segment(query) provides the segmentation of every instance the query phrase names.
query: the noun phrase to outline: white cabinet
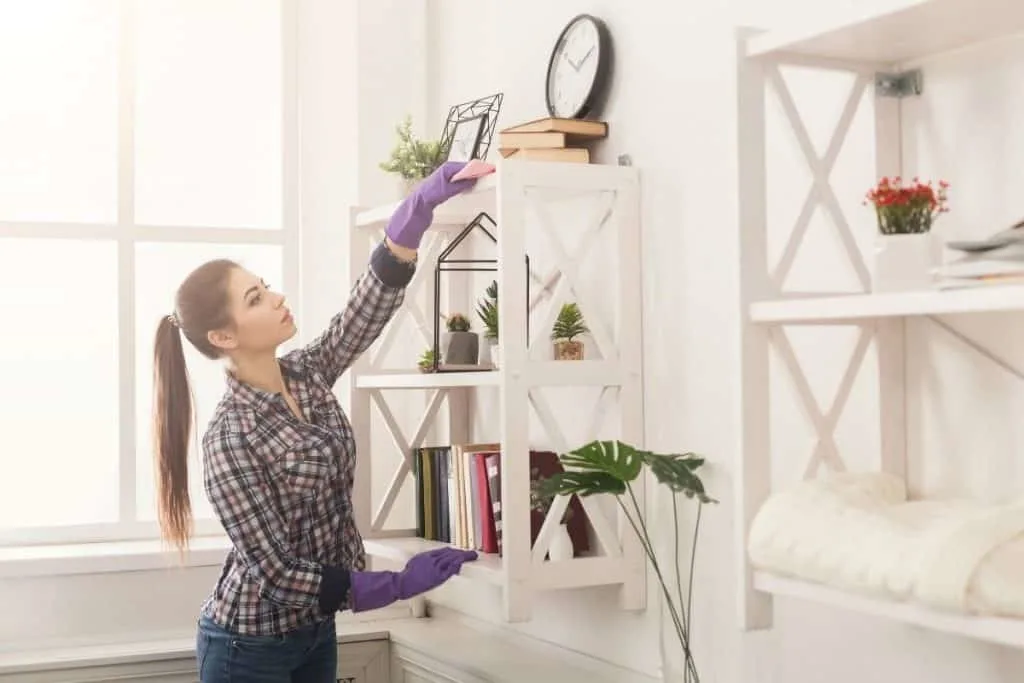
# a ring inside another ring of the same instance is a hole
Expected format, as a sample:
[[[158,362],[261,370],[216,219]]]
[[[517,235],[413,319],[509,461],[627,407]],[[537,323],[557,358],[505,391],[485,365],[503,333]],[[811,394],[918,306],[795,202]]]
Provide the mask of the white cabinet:
[[[338,643],[338,656],[337,683],[388,683],[392,680],[389,675],[389,642],[384,639],[359,642]]]
[[[390,662],[390,683],[484,683],[478,678],[469,676],[435,660],[430,659],[415,651],[392,644]]]

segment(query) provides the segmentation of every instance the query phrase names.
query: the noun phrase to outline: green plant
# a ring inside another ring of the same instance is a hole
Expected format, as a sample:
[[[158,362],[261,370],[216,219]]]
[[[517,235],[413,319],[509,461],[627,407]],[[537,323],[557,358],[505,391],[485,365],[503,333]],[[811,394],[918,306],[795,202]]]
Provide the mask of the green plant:
[[[447,317],[446,324],[447,330],[450,332],[468,332],[471,328],[470,322],[466,316],[460,313],[455,313]]]
[[[561,308],[552,329],[551,338],[556,341],[560,340],[571,341],[577,336],[590,332],[585,323],[583,316],[577,304],[573,302],[564,304]]]
[[[535,485],[535,495],[541,499],[558,495],[587,496],[597,494],[612,494],[637,536],[658,579],[685,658],[685,681],[699,683],[699,677],[689,644],[692,630],[691,605],[696,548],[703,504],[719,502],[706,494],[703,483],[696,472],[704,463],[704,459],[693,454],[659,454],[639,449],[619,441],[593,441],[558,457],[566,471],[554,474]],[[671,490],[675,544],[674,562],[677,597],[673,595],[669,588],[632,485],[646,467],[656,480]],[[679,520],[677,499],[679,493],[698,502],[689,568],[689,584],[684,601],[679,558]]]
[[[426,348],[421,355],[418,361],[418,366],[421,371],[431,371],[434,369],[435,361],[435,354],[433,348]]]
[[[390,154],[389,159],[378,166],[383,170],[390,173],[395,173],[408,180],[422,180],[431,174],[444,160],[439,141],[420,141],[412,134],[412,123],[411,116],[406,116],[402,123],[396,126],[397,141]]]
[[[546,514],[550,507],[554,499],[554,495],[544,490],[544,479],[539,477],[539,468],[531,468],[531,475],[534,479],[534,483],[531,489],[531,509],[542,512]],[[571,520],[573,515],[573,510],[571,506],[567,506],[562,515],[560,522],[564,524]]]
[[[485,329],[484,336],[489,339],[497,340],[499,336],[497,303],[498,295],[497,281],[492,281],[485,291],[486,298],[478,302],[476,311]]]

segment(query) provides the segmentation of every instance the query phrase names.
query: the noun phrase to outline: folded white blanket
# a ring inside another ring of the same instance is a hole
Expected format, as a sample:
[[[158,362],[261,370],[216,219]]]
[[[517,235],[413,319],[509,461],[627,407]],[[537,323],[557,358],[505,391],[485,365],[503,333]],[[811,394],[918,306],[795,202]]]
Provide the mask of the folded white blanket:
[[[829,585],[844,590],[898,600],[913,600],[945,610],[1024,617],[1024,502],[1007,505],[984,505],[966,500],[908,501],[902,480],[883,473],[842,473],[804,482],[768,498],[755,518],[748,541],[749,558],[757,569]]]

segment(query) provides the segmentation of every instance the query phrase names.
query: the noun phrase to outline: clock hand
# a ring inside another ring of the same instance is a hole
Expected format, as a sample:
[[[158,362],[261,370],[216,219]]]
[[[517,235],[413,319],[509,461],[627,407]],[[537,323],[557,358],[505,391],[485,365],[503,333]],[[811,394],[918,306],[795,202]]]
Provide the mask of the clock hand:
[[[579,71],[579,65],[571,60],[568,55],[568,52],[563,52],[562,55],[566,61],[570,64],[575,71]]]
[[[580,59],[578,63],[577,70],[578,70],[594,51],[594,46],[591,46],[584,56]]]

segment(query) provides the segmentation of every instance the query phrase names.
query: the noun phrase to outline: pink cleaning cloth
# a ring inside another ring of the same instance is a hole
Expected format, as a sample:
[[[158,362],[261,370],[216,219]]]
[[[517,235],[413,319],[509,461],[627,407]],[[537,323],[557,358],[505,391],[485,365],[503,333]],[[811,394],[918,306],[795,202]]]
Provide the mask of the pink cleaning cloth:
[[[452,177],[452,181],[457,181],[467,179],[478,178],[495,172],[497,168],[493,165],[477,159],[472,159],[466,164],[467,165]]]

